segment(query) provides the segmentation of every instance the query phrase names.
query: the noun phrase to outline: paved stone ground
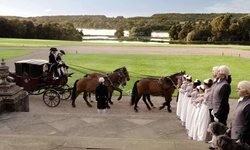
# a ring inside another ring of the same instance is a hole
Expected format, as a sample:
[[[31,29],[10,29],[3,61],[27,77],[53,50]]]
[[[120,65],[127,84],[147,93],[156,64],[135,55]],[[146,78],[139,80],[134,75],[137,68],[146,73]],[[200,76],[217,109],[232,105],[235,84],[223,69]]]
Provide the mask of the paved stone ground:
[[[64,150],[95,149],[108,149],[121,150],[119,149],[148,150],[156,149],[163,150],[196,150],[207,149],[209,144],[202,142],[188,140],[185,129],[181,125],[180,121],[176,116],[176,105],[175,98],[172,102],[172,113],[168,113],[166,109],[162,110],[155,109],[148,111],[145,105],[141,100],[139,103],[139,113],[135,113],[132,107],[129,106],[130,100],[130,96],[125,96],[119,101],[116,100],[117,97],[113,97],[114,105],[108,110],[106,115],[99,115],[96,111],[96,103],[93,103],[93,108],[89,108],[82,99],[82,97],[78,97],[76,102],[77,108],[72,108],[69,100],[63,101],[55,108],[49,108],[43,102],[41,94],[40,96],[30,96],[30,112],[12,113],[5,113],[0,116],[0,149],[13,150],[19,149],[38,150],[49,150],[53,149]],[[248,57],[248,53],[243,55],[244,51],[237,51],[229,49],[206,49],[196,48],[177,48],[139,47],[101,47],[76,46],[72,47],[61,47],[58,49],[63,49],[69,53],[103,53],[144,53],[148,54],[161,53],[165,54],[186,53],[201,55],[220,55],[224,52],[224,55],[232,55],[236,56],[241,52],[241,56]],[[35,53],[6,61],[8,66],[10,66],[10,70],[14,70],[14,62],[18,60],[34,58],[47,59],[50,48],[31,48]],[[231,110],[228,122],[231,122],[234,108],[236,104],[236,100],[230,100]],[[153,101],[157,109],[163,102],[162,97],[154,97]]]
[[[116,101],[117,97],[113,97],[114,104],[107,111],[106,115],[97,114],[96,105],[95,101],[91,104],[94,106],[90,109],[82,99],[82,97],[78,97],[76,103],[77,107],[72,109],[70,100],[64,100],[55,108],[47,107],[43,102],[41,94],[40,96],[30,96],[30,112],[19,112],[5,113],[0,116],[0,149],[13,150],[17,149],[42,150],[56,149],[60,150],[75,149],[117,149],[150,150],[154,149],[177,150],[196,150],[207,149],[209,145],[203,142],[193,141],[189,140],[185,130],[176,116],[176,106],[175,97],[172,103],[172,113],[168,113],[166,109],[158,110],[164,100],[162,97],[153,97],[153,102],[157,108],[148,111],[145,105],[141,100],[139,103],[139,113],[135,113],[133,109],[130,105],[130,96],[124,96],[120,101]],[[230,100],[231,106],[235,106],[235,100]],[[232,117],[230,115],[229,121],[230,123]],[[233,114],[232,110],[230,113]]]

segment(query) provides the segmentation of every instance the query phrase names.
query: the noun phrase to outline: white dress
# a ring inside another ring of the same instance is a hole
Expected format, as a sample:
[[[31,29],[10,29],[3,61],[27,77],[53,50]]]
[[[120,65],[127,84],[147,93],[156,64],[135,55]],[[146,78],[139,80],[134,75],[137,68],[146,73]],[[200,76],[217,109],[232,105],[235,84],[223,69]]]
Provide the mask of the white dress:
[[[184,96],[187,85],[187,83],[188,82],[184,81],[179,89],[178,102],[177,103],[176,114],[179,118],[181,114],[181,109],[182,103]]]
[[[185,95],[184,95],[181,107],[181,113],[180,117],[182,124],[182,126],[185,126],[187,113],[187,107],[190,100],[189,94],[190,96],[193,90],[193,83],[188,83],[188,86],[187,84]]]
[[[187,130],[187,132],[190,128],[191,125],[191,121],[193,116],[192,112],[193,114],[193,109],[195,108],[194,104],[191,102],[194,101],[197,97],[197,92],[196,87],[191,94],[191,97],[188,102],[187,107],[187,111],[186,120],[185,127]]]
[[[200,111],[201,105],[200,103],[194,103],[194,107],[192,112],[193,116],[191,120],[190,127],[189,132],[188,130],[188,135],[190,139],[194,140],[198,140],[198,125],[197,123]],[[199,101],[202,97],[203,99],[203,94],[199,94],[197,99],[194,101]]]
[[[209,103],[211,103],[211,94],[212,94],[210,89],[206,89],[205,91],[204,98],[202,103],[200,112],[198,121],[197,123],[199,124],[198,129],[198,141],[205,141],[207,133],[207,129],[209,124],[211,121],[209,109]]]
[[[199,114],[197,123],[198,125],[198,141],[205,141],[207,133],[207,129],[210,122],[210,115],[208,107],[206,103],[206,102],[205,98],[203,102],[202,102]]]

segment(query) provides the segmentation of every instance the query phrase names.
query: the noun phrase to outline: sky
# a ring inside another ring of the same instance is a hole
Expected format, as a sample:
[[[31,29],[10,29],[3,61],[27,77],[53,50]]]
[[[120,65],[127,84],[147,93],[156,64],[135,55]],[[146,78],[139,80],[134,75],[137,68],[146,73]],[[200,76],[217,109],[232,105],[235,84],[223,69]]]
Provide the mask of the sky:
[[[122,16],[126,18],[131,17],[135,17],[139,16],[148,17],[154,14],[171,13],[250,13],[250,0],[0,0],[0,16],[16,16],[25,17],[44,16],[67,15],[104,15],[108,17],[113,17]]]

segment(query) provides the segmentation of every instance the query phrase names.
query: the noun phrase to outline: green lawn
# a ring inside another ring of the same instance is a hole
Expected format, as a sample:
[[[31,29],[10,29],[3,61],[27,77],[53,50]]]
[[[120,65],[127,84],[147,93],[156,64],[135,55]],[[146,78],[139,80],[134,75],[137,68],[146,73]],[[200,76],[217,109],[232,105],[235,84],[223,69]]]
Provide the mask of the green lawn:
[[[211,68],[214,66],[223,65],[227,65],[231,68],[232,82],[231,86],[232,90],[231,98],[237,98],[236,87],[239,81],[244,80],[250,80],[249,76],[250,74],[250,60],[238,57],[226,56],[208,56],[186,55],[141,55],[112,54],[66,54],[64,59],[70,67],[70,71],[75,73],[72,78],[69,79],[69,85],[72,86],[75,80],[82,77],[87,73],[98,72],[108,73],[118,68],[125,66],[129,72],[131,79],[128,83],[124,90],[127,91],[131,90],[133,85],[135,81],[144,77],[150,76],[154,76],[158,78],[170,75],[177,72],[184,71],[193,77],[193,80],[198,79],[202,81],[207,78],[211,78]],[[70,45],[85,45],[85,43],[81,42],[64,41],[42,40],[9,39],[5,38],[0,38],[0,54],[1,58],[8,59],[24,55],[31,53],[31,50],[21,50],[14,47],[19,46],[40,46],[45,47],[49,46]],[[202,47],[219,48],[224,47],[238,49],[249,50],[250,46],[239,46],[211,45],[176,45],[156,44],[159,46],[177,46],[185,47],[183,46],[194,47]],[[138,44],[133,46],[152,46],[151,44]],[[106,43],[107,45],[112,46],[116,46],[116,44]],[[87,44],[98,45],[98,43],[86,43]],[[13,49],[6,48],[3,46],[13,47]],[[131,46],[131,44],[123,45],[124,46]],[[101,45],[105,45],[104,43],[99,43]]]
[[[231,98],[237,98],[236,87],[239,81],[244,80],[249,80],[250,69],[245,69],[250,67],[250,60],[245,59],[243,58],[227,56],[201,56],[193,55],[189,56],[181,55],[131,55],[120,54],[122,55],[114,54],[69,54],[65,55],[64,59],[68,64],[71,67],[70,72],[74,72],[73,78],[68,81],[71,86],[77,78],[80,78],[86,74],[98,71],[99,72],[108,73],[118,68],[125,66],[130,74],[131,82],[130,80],[124,90],[131,90],[133,85],[135,81],[144,77],[150,76],[161,77],[167,76],[177,72],[184,71],[193,77],[193,80],[198,79],[202,81],[207,78],[212,78],[211,73],[212,66],[225,65],[229,66],[231,70],[232,80],[231,86],[232,90]]]
[[[184,44],[176,44],[156,43],[112,43],[94,42],[90,42],[72,41],[52,40],[31,39],[25,39],[7,38],[0,38],[0,46],[5,46],[24,47],[53,47],[62,46],[69,45],[67,46],[73,45],[77,46],[81,45],[86,46],[127,46],[142,47],[146,46],[147,47],[192,47],[211,48],[231,48],[245,50],[250,50],[250,46],[232,45],[201,45],[195,44],[197,45],[191,44],[186,45]]]
[[[32,52],[31,50],[27,50],[13,49],[15,48],[11,49],[4,49],[0,48],[0,57],[1,57],[0,59],[4,59],[3,58],[6,60],[12,58],[18,57],[21,56],[26,55]]]

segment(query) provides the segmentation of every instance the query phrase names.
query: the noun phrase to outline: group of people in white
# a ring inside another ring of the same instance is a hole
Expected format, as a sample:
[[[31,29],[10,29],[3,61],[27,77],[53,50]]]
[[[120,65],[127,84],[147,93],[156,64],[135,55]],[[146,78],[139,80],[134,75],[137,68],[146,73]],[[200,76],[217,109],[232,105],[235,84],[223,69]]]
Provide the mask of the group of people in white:
[[[184,75],[180,82],[178,91],[176,115],[178,116],[181,121],[182,126],[184,126],[187,132],[188,138],[194,140],[201,141],[205,141],[212,144],[208,149],[219,149],[217,143],[217,137],[213,136],[209,139],[208,129],[210,122],[219,122],[227,126],[227,121],[230,108],[229,103],[229,96],[231,92],[231,88],[230,84],[232,79],[231,78],[230,71],[228,66],[222,65],[224,66],[216,66],[212,68],[212,73],[213,78],[208,78],[201,81],[197,79],[193,82],[191,75]],[[250,90],[250,82],[246,81],[241,81],[238,85],[237,93],[241,98],[239,99],[245,99],[244,107],[238,108],[242,101],[239,101],[235,111],[241,114],[241,119],[234,119],[231,125],[231,137],[235,143],[240,143],[249,144],[250,128],[250,96],[249,98]],[[242,92],[238,91],[241,87],[241,91]],[[244,95],[240,93],[245,93]]]

